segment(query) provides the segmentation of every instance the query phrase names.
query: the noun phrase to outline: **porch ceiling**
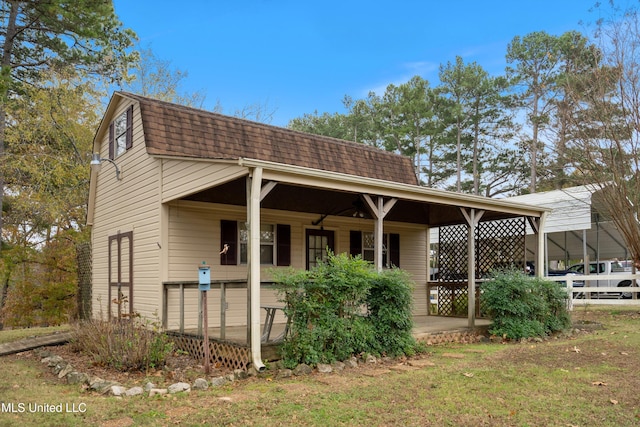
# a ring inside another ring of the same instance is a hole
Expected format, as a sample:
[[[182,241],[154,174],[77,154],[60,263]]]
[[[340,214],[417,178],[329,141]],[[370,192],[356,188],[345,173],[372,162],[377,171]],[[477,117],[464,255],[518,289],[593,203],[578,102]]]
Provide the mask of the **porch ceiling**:
[[[279,183],[276,187],[267,195],[261,203],[262,208],[297,212],[314,213],[319,215],[353,217],[359,212],[363,212],[366,218],[372,218],[367,209],[359,193],[288,184]],[[385,217],[385,221],[389,221],[440,226],[465,223],[465,220],[458,206],[399,199],[393,208]],[[185,197],[185,200],[241,206],[246,206],[246,183],[244,179],[238,179]],[[518,215],[494,211],[486,211],[482,220],[489,220],[509,218]]]

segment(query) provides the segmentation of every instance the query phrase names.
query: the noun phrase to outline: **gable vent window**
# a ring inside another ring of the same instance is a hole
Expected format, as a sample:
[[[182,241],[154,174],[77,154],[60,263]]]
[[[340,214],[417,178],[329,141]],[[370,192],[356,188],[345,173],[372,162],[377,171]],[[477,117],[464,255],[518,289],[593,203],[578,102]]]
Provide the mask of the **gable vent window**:
[[[114,159],[121,155],[132,147],[132,132],[133,110],[133,105],[132,105],[122,113],[116,117],[114,121],[110,124],[109,131],[109,158]]]

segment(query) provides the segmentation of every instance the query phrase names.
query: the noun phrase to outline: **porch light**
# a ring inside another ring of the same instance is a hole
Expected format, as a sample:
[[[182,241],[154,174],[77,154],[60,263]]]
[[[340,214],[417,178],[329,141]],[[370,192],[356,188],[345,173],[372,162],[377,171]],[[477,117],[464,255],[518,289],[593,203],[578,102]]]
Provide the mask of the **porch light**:
[[[92,159],[90,163],[90,166],[93,172],[94,170],[96,173],[100,171],[102,162],[106,161],[114,165],[114,166],[116,170],[116,176],[117,180],[121,180],[120,174],[120,170],[116,163],[112,160],[107,158],[100,158],[100,154],[98,153],[93,153],[92,155]]]

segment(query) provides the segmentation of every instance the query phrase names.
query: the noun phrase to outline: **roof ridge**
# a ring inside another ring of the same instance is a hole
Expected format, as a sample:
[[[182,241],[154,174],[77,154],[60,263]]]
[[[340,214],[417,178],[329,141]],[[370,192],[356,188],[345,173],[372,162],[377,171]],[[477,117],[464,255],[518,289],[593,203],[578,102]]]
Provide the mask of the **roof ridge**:
[[[221,119],[234,121],[248,125],[265,128],[280,132],[288,132],[305,137],[321,138],[333,143],[363,148],[381,154],[404,158],[410,158],[408,156],[385,150],[360,142],[351,141],[328,136],[295,130],[279,126],[215,112],[199,108],[174,103],[167,101],[123,91],[115,91],[119,94],[126,97],[132,98],[140,102],[144,102],[160,104],[170,109],[188,111],[198,115],[220,117]]]

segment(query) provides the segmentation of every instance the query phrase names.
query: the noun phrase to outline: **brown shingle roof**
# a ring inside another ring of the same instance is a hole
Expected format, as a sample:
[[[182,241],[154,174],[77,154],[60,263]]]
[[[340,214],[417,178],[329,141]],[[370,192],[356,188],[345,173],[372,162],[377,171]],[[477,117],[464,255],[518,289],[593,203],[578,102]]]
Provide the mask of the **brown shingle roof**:
[[[156,155],[217,159],[230,159],[247,158],[273,162],[409,184],[417,184],[412,161],[408,158],[361,144],[286,129],[165,102],[124,92],[118,92],[123,96],[139,102],[148,154]]]

